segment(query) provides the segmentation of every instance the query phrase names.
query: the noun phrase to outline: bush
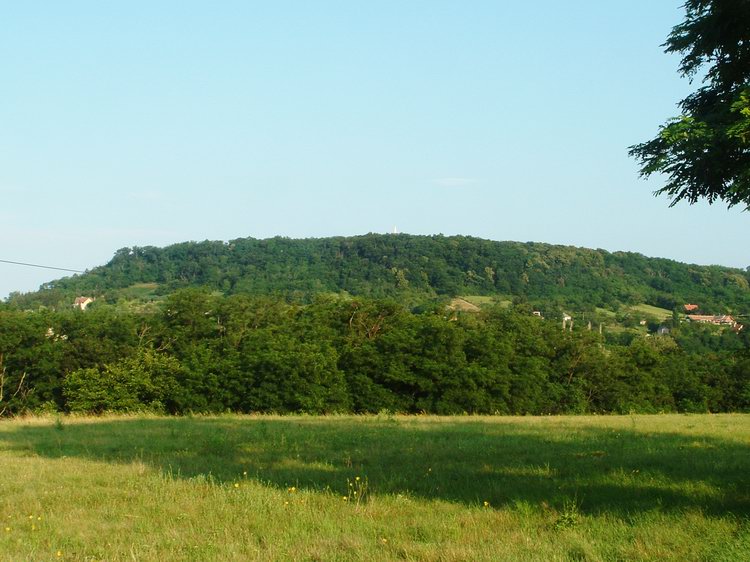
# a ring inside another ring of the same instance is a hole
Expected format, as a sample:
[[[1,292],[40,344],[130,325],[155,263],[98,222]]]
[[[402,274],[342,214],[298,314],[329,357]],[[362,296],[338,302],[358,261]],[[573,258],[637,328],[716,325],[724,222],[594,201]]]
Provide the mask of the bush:
[[[101,368],[87,368],[74,371],[68,374],[63,384],[63,392],[67,407],[72,412],[101,413],[106,411],[121,412],[144,410],[177,413],[181,387],[179,383],[183,374],[183,370],[179,362],[175,358],[159,354],[150,349],[114,365]]]

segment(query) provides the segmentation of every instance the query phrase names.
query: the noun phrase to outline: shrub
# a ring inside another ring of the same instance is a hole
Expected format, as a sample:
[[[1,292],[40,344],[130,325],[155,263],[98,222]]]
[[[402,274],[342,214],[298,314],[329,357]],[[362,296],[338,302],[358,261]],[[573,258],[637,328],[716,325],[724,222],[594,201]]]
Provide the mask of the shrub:
[[[183,374],[183,370],[179,362],[175,358],[159,354],[151,350],[146,350],[133,357],[102,368],[87,368],[74,371],[68,374],[63,385],[63,392],[68,410],[72,412],[101,413],[105,411],[122,412],[142,410],[177,412],[181,387],[179,383]]]

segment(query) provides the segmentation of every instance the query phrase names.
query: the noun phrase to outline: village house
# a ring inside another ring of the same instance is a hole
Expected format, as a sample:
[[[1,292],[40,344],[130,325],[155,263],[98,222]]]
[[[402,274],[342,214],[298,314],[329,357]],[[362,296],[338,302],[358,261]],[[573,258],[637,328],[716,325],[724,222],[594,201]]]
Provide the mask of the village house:
[[[95,298],[80,296],[75,299],[73,306],[75,308],[80,308],[82,311],[86,309],[88,305],[94,302]]]
[[[734,328],[737,324],[736,320],[731,315],[702,315],[688,314],[687,319],[692,322],[705,323],[728,326]]]

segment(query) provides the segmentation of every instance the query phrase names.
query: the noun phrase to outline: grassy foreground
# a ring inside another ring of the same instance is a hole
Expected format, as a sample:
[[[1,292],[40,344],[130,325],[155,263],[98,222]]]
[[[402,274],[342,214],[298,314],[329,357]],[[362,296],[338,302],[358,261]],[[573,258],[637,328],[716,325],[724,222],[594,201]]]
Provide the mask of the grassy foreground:
[[[129,417],[81,418],[31,418],[0,421],[0,561],[63,560],[480,560],[750,560],[750,415],[652,416],[519,418],[501,417],[314,417],[232,416],[187,418]]]

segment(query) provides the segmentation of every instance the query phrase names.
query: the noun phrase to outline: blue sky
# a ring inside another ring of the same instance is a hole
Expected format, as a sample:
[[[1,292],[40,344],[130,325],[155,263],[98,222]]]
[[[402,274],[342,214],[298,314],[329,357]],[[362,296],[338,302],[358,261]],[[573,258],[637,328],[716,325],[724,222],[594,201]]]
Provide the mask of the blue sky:
[[[695,263],[749,267],[750,214],[719,205],[669,206],[667,199],[652,197],[660,182],[640,180],[626,147],[651,138],[661,123],[677,113],[676,103],[697,86],[677,76],[678,57],[664,55],[660,45],[682,17],[681,0],[532,2],[417,0],[384,1],[172,2],[71,2],[7,2],[0,17],[0,258],[83,270],[105,263],[119,247],[196,240],[275,236],[312,237],[398,230],[416,234],[463,234],[498,240],[536,241],[636,252]],[[0,264],[0,297],[60,277],[54,272]]]

